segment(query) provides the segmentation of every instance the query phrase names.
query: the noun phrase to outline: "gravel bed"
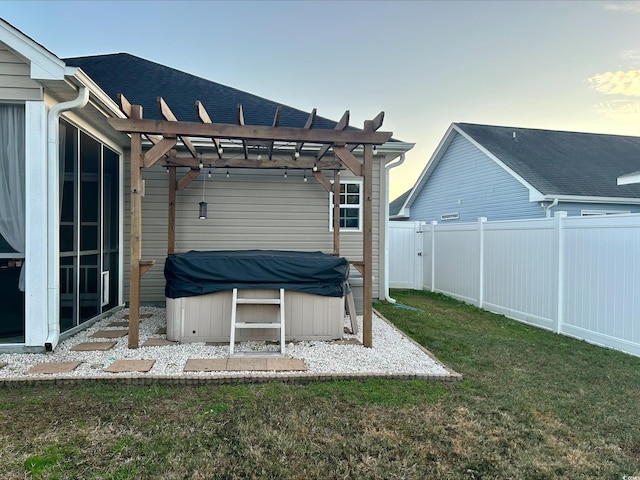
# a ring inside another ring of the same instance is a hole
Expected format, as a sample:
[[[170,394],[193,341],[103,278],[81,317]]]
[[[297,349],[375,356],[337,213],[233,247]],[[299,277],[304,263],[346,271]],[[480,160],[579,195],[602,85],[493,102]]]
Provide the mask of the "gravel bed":
[[[129,309],[122,309],[59,344],[54,351],[42,354],[0,354],[0,365],[7,363],[0,370],[0,379],[39,378],[52,378],[51,374],[25,374],[28,369],[39,363],[77,361],[83,362],[72,372],[55,374],[56,378],[85,378],[129,376],[160,377],[243,377],[248,374],[281,377],[301,375],[300,372],[182,372],[188,359],[204,359],[227,358],[229,354],[229,346],[210,346],[203,343],[179,344],[168,346],[128,349],[126,336],[111,340],[117,343],[110,351],[79,352],[69,350],[75,345],[86,342],[107,340],[89,338],[98,330],[122,329],[124,327],[107,327],[113,321],[123,321]],[[315,341],[288,342],[286,346],[286,357],[303,359],[308,370],[304,374],[367,375],[411,375],[437,377],[449,377],[455,374],[394,327],[374,314],[373,319],[373,349],[360,345]],[[152,307],[141,307],[141,314],[151,314],[151,318],[141,319],[139,336],[141,346],[148,338],[167,338],[155,332],[166,325],[165,309]],[[145,373],[112,373],[104,371],[113,361],[128,359],[156,359],[153,369]],[[261,342],[246,342],[236,345],[236,351],[259,351],[278,350],[280,346]],[[362,317],[358,318],[360,326],[358,335],[345,335],[344,340],[362,340]]]

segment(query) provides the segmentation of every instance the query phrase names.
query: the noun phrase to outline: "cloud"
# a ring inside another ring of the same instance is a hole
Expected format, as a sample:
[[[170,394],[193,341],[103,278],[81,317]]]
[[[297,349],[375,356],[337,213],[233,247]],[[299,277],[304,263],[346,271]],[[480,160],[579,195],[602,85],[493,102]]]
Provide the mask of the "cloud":
[[[626,50],[621,53],[621,55],[622,59],[627,60],[636,60],[640,59],[640,50]]]
[[[594,107],[597,112],[611,118],[629,117],[631,116],[635,117],[640,115],[640,101],[622,99],[624,100],[615,100],[608,102],[603,102],[596,105]]]
[[[607,72],[595,75],[588,79],[594,89],[600,93],[636,97],[640,97],[640,70],[631,70],[627,71]]]
[[[636,13],[640,13],[640,2],[633,2],[629,3],[619,4],[621,3],[613,4],[605,4],[604,6],[605,10],[625,12]]]

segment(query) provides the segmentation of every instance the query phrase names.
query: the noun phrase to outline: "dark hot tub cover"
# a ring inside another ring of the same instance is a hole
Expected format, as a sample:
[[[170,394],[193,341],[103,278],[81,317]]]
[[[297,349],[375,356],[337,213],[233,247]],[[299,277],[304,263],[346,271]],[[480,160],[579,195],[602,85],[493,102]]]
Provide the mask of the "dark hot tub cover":
[[[330,297],[342,297],[346,293],[349,270],[348,260],[317,252],[304,252],[269,250],[238,250],[236,251],[190,251],[183,254],[169,255],[166,260],[164,271],[166,282],[165,293],[166,297],[173,298],[187,297],[219,292],[233,289],[266,288],[281,288]]]

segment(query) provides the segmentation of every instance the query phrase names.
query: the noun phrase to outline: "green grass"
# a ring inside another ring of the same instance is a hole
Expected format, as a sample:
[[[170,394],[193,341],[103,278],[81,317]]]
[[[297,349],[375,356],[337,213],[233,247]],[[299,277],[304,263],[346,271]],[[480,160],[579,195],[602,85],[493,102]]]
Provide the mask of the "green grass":
[[[539,330],[440,296],[421,292],[393,291],[393,296],[416,311],[385,304],[376,307],[387,317],[465,378],[457,383],[381,380],[320,382],[303,385],[278,383],[249,386],[132,386],[104,384],[69,386],[24,386],[0,389],[0,478],[5,479],[207,479],[211,478],[310,479],[359,478],[374,479],[617,479],[640,475],[640,359]]]

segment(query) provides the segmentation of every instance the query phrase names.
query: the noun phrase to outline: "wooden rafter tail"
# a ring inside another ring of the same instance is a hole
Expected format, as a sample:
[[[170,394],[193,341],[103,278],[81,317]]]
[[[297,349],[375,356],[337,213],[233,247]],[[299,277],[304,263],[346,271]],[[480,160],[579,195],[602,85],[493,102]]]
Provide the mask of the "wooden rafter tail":
[[[334,129],[341,131],[346,129],[349,125],[350,116],[350,112],[351,111],[347,110],[336,125]],[[330,144],[324,144],[320,149],[316,156],[319,161],[327,152],[331,146]]]
[[[207,123],[209,124],[213,123],[209,115],[204,106],[200,101],[196,101],[195,106],[196,104],[196,110],[199,117],[203,123]],[[217,138],[213,137],[211,139],[215,145],[218,157],[222,159],[222,153],[223,151],[220,142]]]
[[[280,116],[282,111],[282,106],[278,105],[275,112],[274,118],[272,123],[272,127],[277,127],[279,123]],[[274,142],[270,140],[269,144],[269,148],[268,155],[269,160],[272,160],[274,146]]]
[[[124,113],[127,118],[132,118],[132,105],[125,96],[121,92],[117,96],[120,106],[120,110]],[[162,137],[156,135],[147,134],[143,135],[154,145],[158,143],[162,140]]]
[[[318,109],[314,108],[309,115],[306,122],[305,121],[304,129],[312,129],[315,122],[317,110]],[[295,149],[295,152],[299,154],[301,151],[304,144],[304,142],[297,142]]]
[[[158,105],[161,114],[165,120],[173,122],[177,122],[178,121],[168,105],[162,97],[157,97]],[[189,151],[194,158],[197,158],[198,153],[193,144],[188,136],[179,136],[179,137],[183,144]]]
[[[372,124],[371,129],[372,127],[372,131],[377,131],[382,126],[384,118],[384,111],[381,111],[372,121],[371,119]]]
[[[237,122],[239,126],[244,126],[245,122],[242,104],[238,103],[240,104],[237,104]],[[245,139],[242,140],[244,155],[245,159],[248,159],[248,148],[247,143]]]

